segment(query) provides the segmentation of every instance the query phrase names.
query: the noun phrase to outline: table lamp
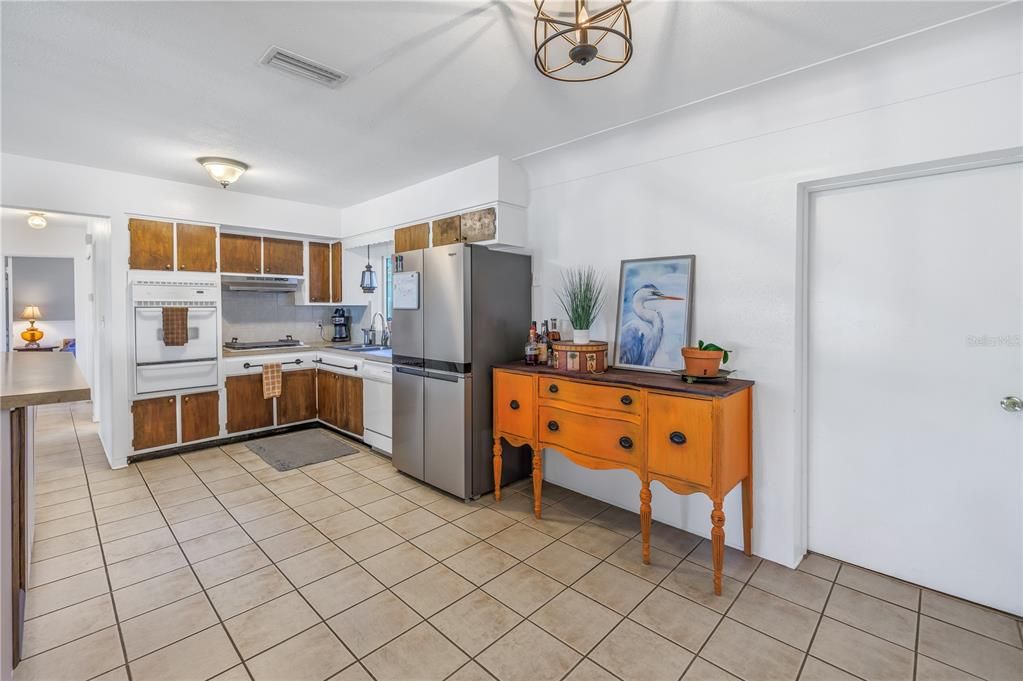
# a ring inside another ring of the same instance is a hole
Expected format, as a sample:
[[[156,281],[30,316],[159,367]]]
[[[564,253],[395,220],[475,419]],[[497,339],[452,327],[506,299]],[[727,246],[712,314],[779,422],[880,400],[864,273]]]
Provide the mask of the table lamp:
[[[22,339],[26,341],[26,347],[34,348],[39,347],[39,342],[44,336],[43,332],[39,329],[35,327],[35,322],[40,319],[41,315],[38,306],[30,305],[25,307],[20,316],[21,318],[29,321],[29,327],[22,331],[20,335]]]

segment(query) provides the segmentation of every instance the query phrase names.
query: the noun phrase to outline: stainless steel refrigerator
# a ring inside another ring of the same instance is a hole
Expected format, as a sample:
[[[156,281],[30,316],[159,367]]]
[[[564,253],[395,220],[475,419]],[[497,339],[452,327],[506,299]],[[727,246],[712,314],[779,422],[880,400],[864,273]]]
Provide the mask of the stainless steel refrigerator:
[[[464,499],[474,498],[493,490],[492,437],[492,365],[522,357],[530,322],[532,274],[530,256],[463,244],[455,244],[397,254],[394,273],[392,330],[393,366],[393,464],[402,472]],[[503,480],[509,482],[524,476],[530,469],[527,454],[509,447],[503,462]]]

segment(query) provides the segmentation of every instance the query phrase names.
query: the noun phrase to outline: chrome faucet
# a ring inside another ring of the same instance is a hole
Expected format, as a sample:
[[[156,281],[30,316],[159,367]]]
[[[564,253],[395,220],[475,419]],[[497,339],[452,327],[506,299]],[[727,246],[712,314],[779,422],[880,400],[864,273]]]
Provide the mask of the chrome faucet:
[[[376,318],[380,316],[381,322],[381,344],[385,346],[389,346],[389,332],[386,320],[381,312],[376,312],[371,321],[370,331],[374,331],[373,337],[375,342],[375,326]]]

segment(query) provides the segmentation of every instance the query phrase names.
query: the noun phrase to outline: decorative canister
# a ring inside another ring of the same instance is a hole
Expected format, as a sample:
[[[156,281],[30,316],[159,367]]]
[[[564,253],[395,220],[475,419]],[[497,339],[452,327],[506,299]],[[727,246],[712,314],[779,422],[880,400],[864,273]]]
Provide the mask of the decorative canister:
[[[608,343],[603,341],[592,341],[586,344],[569,342],[556,341],[552,343],[553,353],[553,362],[552,367],[562,372],[593,373],[601,373],[607,370],[608,350]]]

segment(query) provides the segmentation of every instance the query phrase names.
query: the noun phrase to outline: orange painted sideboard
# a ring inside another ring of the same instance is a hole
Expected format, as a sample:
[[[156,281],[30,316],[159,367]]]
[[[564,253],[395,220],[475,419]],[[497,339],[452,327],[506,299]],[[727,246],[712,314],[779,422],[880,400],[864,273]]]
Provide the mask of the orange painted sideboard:
[[[549,368],[510,363],[493,368],[495,499],[501,500],[502,439],[513,446],[529,445],[533,452],[534,513],[541,518],[542,449],[552,447],[580,466],[593,469],[628,469],[641,479],[640,514],[644,562],[649,563],[649,540],[652,508],[650,486],[655,480],[677,494],[705,493],[712,501],[711,530],[715,593],[720,594],[724,551],[724,496],[741,482],[745,554],[751,555],[752,507],[752,381],[731,380],[723,384],[687,384],[675,375],[610,369],[602,374],[566,374]]]

